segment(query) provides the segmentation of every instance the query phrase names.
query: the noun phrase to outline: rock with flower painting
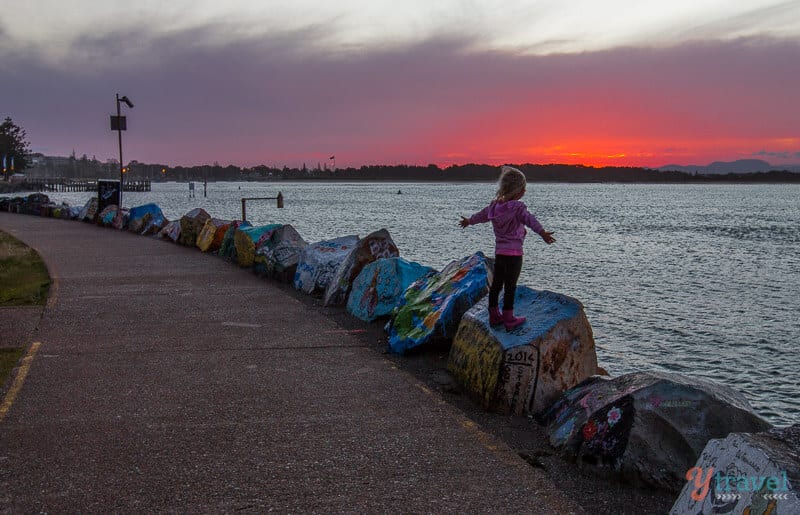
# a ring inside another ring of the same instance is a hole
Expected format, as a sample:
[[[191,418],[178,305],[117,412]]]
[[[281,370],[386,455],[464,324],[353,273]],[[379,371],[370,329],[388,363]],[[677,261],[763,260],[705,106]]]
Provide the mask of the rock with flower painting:
[[[462,319],[450,350],[448,369],[456,380],[487,410],[512,414],[537,413],[548,407],[564,392],[597,372],[597,358],[592,330],[581,303],[575,299],[561,294],[518,286],[515,298],[515,313],[527,317],[526,322],[509,332],[501,326],[490,326],[488,318],[488,299],[483,299],[467,312]]]
[[[771,425],[755,414],[743,395],[726,386],[713,382],[672,373],[654,372],[630,373],[613,379],[594,376],[569,390],[543,414],[551,444],[565,456],[575,460],[582,465],[619,473],[629,480],[678,491],[684,486],[686,472],[693,466],[711,438],[724,438],[732,432],[758,432],[770,429]]]
[[[399,250],[386,229],[380,229],[360,239],[338,267],[326,289],[323,298],[323,306],[342,305],[346,304],[353,282],[361,271],[366,265],[379,259],[395,257],[399,256]]]
[[[480,251],[470,256],[451,262],[439,273],[425,275],[411,285],[400,298],[398,306],[392,311],[391,318],[385,328],[388,334],[389,349],[393,352],[402,354],[411,349],[427,344],[447,343],[453,338],[463,315],[487,293],[493,270],[493,261],[489,259]]]
[[[800,423],[789,427],[756,434],[734,433],[723,439],[713,439],[707,444],[695,466],[687,471],[685,486],[672,508],[671,514],[678,515],[686,513],[699,514],[743,513],[780,515],[800,513],[800,498],[797,488],[800,483]]]
[[[97,216],[98,212],[99,205],[97,196],[92,196],[86,203],[80,211],[78,215],[78,219],[82,221],[90,222],[94,222]]]

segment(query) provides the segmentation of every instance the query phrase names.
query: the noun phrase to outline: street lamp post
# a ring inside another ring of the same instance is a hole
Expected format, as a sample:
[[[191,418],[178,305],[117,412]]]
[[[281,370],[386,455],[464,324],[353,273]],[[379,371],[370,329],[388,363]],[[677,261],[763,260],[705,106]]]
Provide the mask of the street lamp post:
[[[126,129],[126,122],[125,118],[121,116],[120,102],[124,102],[129,108],[134,108],[133,104],[127,96],[121,96],[117,93],[116,96],[116,109],[117,113],[116,120],[116,124],[112,119],[112,128],[116,127],[118,133],[119,155],[120,186],[118,212],[121,212],[122,206],[122,194],[124,187],[124,170],[122,150],[122,131]]]

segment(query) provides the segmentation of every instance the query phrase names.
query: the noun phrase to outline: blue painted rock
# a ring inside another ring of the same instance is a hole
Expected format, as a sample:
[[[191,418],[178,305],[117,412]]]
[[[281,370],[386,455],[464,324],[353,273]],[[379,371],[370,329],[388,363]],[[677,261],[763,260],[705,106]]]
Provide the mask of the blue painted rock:
[[[79,213],[78,218],[82,221],[90,222],[94,222],[97,216],[98,204],[98,200],[96,196],[89,199],[83,207]]]
[[[235,230],[234,237],[234,243],[236,250],[236,261],[239,266],[246,267],[252,267],[254,262],[257,242],[263,237],[268,237],[273,231],[281,226],[280,224],[270,224],[262,226],[256,226],[240,227]]]
[[[100,212],[97,218],[97,223],[102,226],[111,227],[113,220],[116,215],[117,211],[117,205],[108,205]]]
[[[364,321],[372,321],[379,317],[389,315],[399,302],[402,295],[409,286],[423,276],[434,273],[435,269],[398,257],[392,257],[378,260],[365,266],[353,282],[351,292],[348,299],[347,308],[352,315]]]
[[[693,467],[710,438],[723,438],[734,432],[760,432],[772,427],[755,413],[743,395],[726,386],[706,380],[661,372],[638,372],[611,379],[594,376],[568,391],[546,411],[543,417],[551,444],[565,456],[576,460],[582,464],[620,473],[631,481],[679,491],[684,485],[686,471]]]
[[[205,223],[197,238],[196,245],[203,252],[217,252],[220,248],[224,237],[231,224],[231,220],[223,220],[215,218],[209,218]]]
[[[186,213],[180,220],[181,232],[177,242],[182,245],[195,247],[197,238],[206,221],[212,217],[202,208],[195,208]]]
[[[287,224],[278,228],[271,233],[267,239],[261,238],[257,247],[253,266],[255,272],[286,282],[291,282],[295,274],[300,254],[308,244],[296,230],[293,226]]]
[[[128,230],[141,235],[157,234],[168,222],[162,211],[158,205],[154,203],[149,203],[143,205],[134,207],[130,209],[129,214]]]
[[[235,234],[237,229],[242,228],[253,227],[249,222],[245,221],[233,220],[224,235],[218,253],[219,256],[230,261],[236,261]]]
[[[167,239],[173,242],[173,243],[177,243],[181,233],[181,225],[179,220],[169,222],[159,231],[158,235],[160,238]]]
[[[380,229],[361,239],[341,263],[326,289],[323,299],[323,306],[340,305],[346,304],[353,282],[364,266],[379,259],[399,256],[399,250],[386,229]]]
[[[415,282],[405,291],[386,326],[390,350],[400,354],[425,344],[446,342],[454,336],[462,316],[487,293],[493,267],[492,262],[482,252],[451,262],[439,273],[423,277]]]
[[[515,314],[527,317],[526,322],[509,332],[502,325],[490,327],[488,317],[488,299],[483,299],[467,312],[462,319],[450,351],[448,369],[457,381],[488,410],[511,414],[537,413],[550,406],[561,394],[597,372],[597,359],[592,330],[581,303],[576,299],[553,292],[535,290],[520,285],[516,292],[514,308]]]
[[[749,513],[754,514],[800,514],[800,496],[797,491],[800,484],[800,423],[789,427],[756,434],[734,433],[723,439],[712,439],[706,446],[694,467],[688,470],[685,477],[686,483],[670,513],[676,515],[688,513],[695,514]]]
[[[299,256],[297,268],[293,281],[295,288],[309,294],[317,294],[325,291],[339,266],[359,241],[358,235],[351,235],[330,240],[326,240],[311,244],[305,247]]]

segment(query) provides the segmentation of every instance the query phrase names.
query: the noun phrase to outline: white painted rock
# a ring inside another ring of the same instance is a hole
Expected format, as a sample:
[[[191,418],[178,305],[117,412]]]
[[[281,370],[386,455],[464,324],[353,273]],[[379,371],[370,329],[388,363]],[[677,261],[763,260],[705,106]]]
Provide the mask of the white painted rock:
[[[797,489],[800,484],[800,423],[789,427],[756,434],[734,433],[723,439],[712,439],[706,446],[696,464],[686,472],[686,484],[671,510],[672,515],[693,514],[749,514],[792,515],[800,513],[800,500]]]

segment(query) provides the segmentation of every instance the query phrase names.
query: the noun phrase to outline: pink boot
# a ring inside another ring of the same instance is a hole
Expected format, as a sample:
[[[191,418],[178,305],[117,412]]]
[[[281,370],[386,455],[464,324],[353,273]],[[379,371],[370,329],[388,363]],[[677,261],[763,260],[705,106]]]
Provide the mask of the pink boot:
[[[527,319],[524,317],[514,317],[513,309],[509,310],[504,309],[502,313],[503,320],[502,320],[506,330],[510,331],[524,323]]]
[[[503,321],[503,318],[500,312],[499,307],[491,307],[488,309],[489,315],[489,322],[490,326],[500,325]]]

